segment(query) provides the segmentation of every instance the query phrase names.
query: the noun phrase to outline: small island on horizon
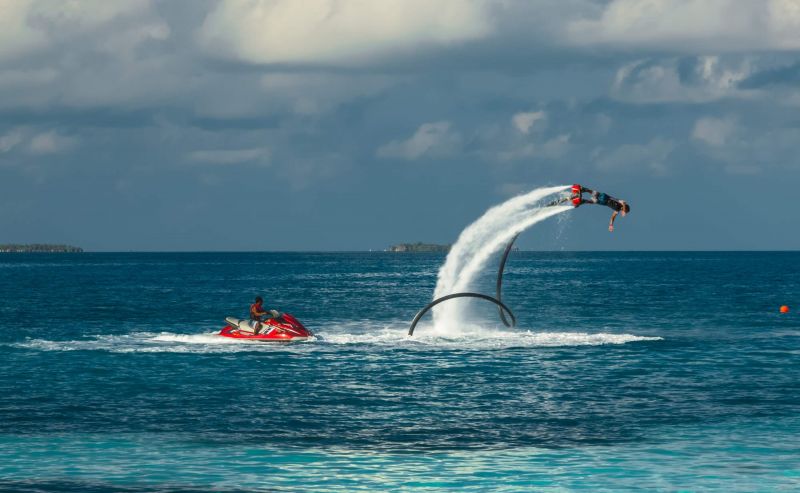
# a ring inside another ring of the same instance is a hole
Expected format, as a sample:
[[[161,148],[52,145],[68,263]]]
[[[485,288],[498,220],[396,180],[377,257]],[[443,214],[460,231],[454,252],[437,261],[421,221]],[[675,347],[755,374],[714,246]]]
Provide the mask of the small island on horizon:
[[[83,248],[62,244],[0,244],[0,253],[83,253]]]
[[[386,251],[390,252],[411,253],[444,253],[449,252],[451,245],[432,244],[426,243],[418,242],[416,243],[403,243],[390,246]]]

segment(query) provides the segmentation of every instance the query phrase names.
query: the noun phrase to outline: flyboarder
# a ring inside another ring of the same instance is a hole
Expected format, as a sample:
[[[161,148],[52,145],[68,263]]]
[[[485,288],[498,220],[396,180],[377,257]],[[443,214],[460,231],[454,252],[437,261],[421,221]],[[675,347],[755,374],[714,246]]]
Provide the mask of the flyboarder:
[[[549,205],[558,205],[568,201],[572,203],[576,208],[583,204],[593,204],[607,206],[613,210],[608,229],[610,233],[614,231],[614,223],[617,216],[620,212],[625,217],[630,210],[630,206],[626,201],[613,197],[605,193],[595,191],[576,184],[571,187],[571,195],[550,203]],[[590,194],[590,198],[586,199],[582,197],[583,192]]]

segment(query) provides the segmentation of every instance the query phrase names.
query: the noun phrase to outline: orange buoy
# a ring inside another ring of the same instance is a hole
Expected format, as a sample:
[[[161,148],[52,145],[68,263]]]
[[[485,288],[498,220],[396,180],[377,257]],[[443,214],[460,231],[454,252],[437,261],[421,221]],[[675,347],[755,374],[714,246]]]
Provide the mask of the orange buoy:
[[[789,307],[785,305],[784,305],[780,307],[780,312],[783,313],[788,313],[789,311]]]

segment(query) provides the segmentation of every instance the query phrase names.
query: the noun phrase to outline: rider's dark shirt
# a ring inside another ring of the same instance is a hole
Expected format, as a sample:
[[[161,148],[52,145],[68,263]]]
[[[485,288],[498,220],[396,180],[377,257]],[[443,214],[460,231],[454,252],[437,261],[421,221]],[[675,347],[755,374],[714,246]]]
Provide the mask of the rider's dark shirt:
[[[618,200],[612,197],[608,197],[608,199],[605,205],[606,205],[616,211],[621,211],[623,207],[622,203]]]

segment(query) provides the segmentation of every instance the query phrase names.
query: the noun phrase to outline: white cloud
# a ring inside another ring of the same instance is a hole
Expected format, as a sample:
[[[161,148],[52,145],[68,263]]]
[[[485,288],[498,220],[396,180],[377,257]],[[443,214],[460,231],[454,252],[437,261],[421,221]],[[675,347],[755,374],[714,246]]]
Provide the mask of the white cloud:
[[[399,51],[409,51],[421,45],[446,45],[485,37],[491,31],[484,1],[440,0],[433,2],[425,0],[350,0],[346,1],[326,0],[308,0],[300,2],[292,0],[223,0],[209,13],[197,34],[199,43],[209,52],[251,63],[335,63],[354,64]]]
[[[19,0],[15,1],[5,0],[0,3],[0,61],[16,57],[38,47],[43,46],[46,42],[46,38],[43,33],[29,27],[27,20],[28,11],[34,0]]]
[[[16,149],[24,150],[33,155],[42,155],[62,153],[71,150],[79,143],[77,138],[60,135],[57,131],[51,131],[35,133],[32,128],[19,127],[0,137],[0,153],[6,153]]]
[[[589,46],[602,44],[636,50],[703,51],[731,52],[745,50],[781,49],[794,50],[800,48],[800,4],[795,0],[612,0],[597,18],[576,20],[569,23],[566,32],[568,40],[574,44]]]
[[[38,28],[55,27],[62,29],[66,28],[75,31],[93,29],[119,17],[139,14],[150,10],[153,4],[152,0],[116,0],[112,2],[105,0],[77,0],[57,2],[53,3],[47,0],[25,1],[11,0],[11,4],[16,2],[25,4],[28,8],[27,16],[30,24]]]
[[[553,158],[562,156],[568,149],[571,138],[571,134],[562,134],[550,139],[543,144],[543,153],[545,157]]]
[[[28,89],[32,86],[41,86],[55,81],[58,75],[56,70],[49,68],[44,68],[40,69],[12,69],[0,71],[0,89]]]
[[[23,135],[21,131],[16,129],[0,137],[0,153],[5,153],[10,151],[16,147],[17,145],[21,143],[23,139]]]
[[[30,139],[28,146],[29,151],[33,154],[41,155],[61,153],[72,149],[77,143],[77,139],[60,135],[55,130],[35,135]]]
[[[720,147],[726,144],[731,135],[736,131],[737,127],[736,121],[732,118],[719,118],[707,117],[698,119],[695,123],[692,133],[692,138],[713,147]]]
[[[675,142],[657,137],[646,144],[624,144],[609,152],[603,150],[597,151],[596,167],[602,170],[611,172],[618,171],[627,172],[641,170],[647,170],[659,175],[666,173],[666,160],[675,148]]]
[[[58,107],[115,106],[124,105],[129,108],[131,103],[174,100],[184,96],[187,84],[194,81],[180,73],[186,67],[188,58],[160,48],[156,43],[164,42],[171,34],[170,27],[150,0],[74,0],[55,2],[44,0],[0,0],[0,108],[34,107],[39,110],[52,106]],[[175,83],[176,76],[184,78],[179,83]]]
[[[563,134],[539,143],[516,141],[496,153],[483,153],[500,161],[513,161],[532,158],[557,158],[563,156],[568,149],[571,136],[568,134]]]
[[[97,0],[65,1],[56,2],[36,0],[3,0],[0,4],[0,61],[22,57],[33,51],[58,45],[71,36],[84,36],[118,18],[144,14],[151,11],[152,4],[151,0]],[[163,21],[157,34],[164,36],[164,25]],[[106,45],[101,44],[97,47],[101,49]]]
[[[512,116],[512,123],[519,132],[523,134],[528,134],[533,126],[536,122],[545,120],[546,117],[546,113],[542,111],[535,111],[533,112],[519,112]]]
[[[698,150],[723,166],[724,171],[731,174],[754,174],[771,169],[800,169],[800,156],[797,152],[797,144],[800,140],[800,130],[793,126],[775,125],[775,122],[765,121],[740,120],[733,117],[718,118],[708,117],[697,120],[692,133],[692,138],[702,143]]]
[[[256,148],[234,149],[217,149],[199,150],[191,152],[187,155],[189,160],[197,163],[223,165],[229,165],[245,163],[260,163],[265,164],[269,162],[270,154],[270,149],[263,147]]]
[[[729,97],[747,97],[752,93],[738,89],[738,83],[754,72],[749,59],[723,60],[715,56],[703,56],[692,60],[669,58],[665,60],[641,60],[627,64],[618,70],[612,88],[612,95],[617,99],[633,102],[652,103],[681,102],[706,102]]]
[[[306,73],[271,73],[261,77],[261,86],[276,104],[282,103],[288,105],[293,112],[303,115],[313,115],[328,111],[342,104],[359,98],[371,96],[378,94],[396,84],[403,82],[407,78],[368,74]]]
[[[416,160],[423,156],[436,157],[445,157],[453,155],[460,150],[462,143],[461,136],[456,132],[451,130],[451,123],[444,121],[422,124],[411,137],[405,140],[399,140],[392,141],[380,147],[377,151],[377,156],[383,158],[391,158],[411,160]]]
[[[524,143],[524,144],[500,150],[496,154],[496,159],[500,161],[513,161],[535,157],[538,153],[538,147],[533,143]],[[492,156],[492,153],[487,153],[491,156]]]

